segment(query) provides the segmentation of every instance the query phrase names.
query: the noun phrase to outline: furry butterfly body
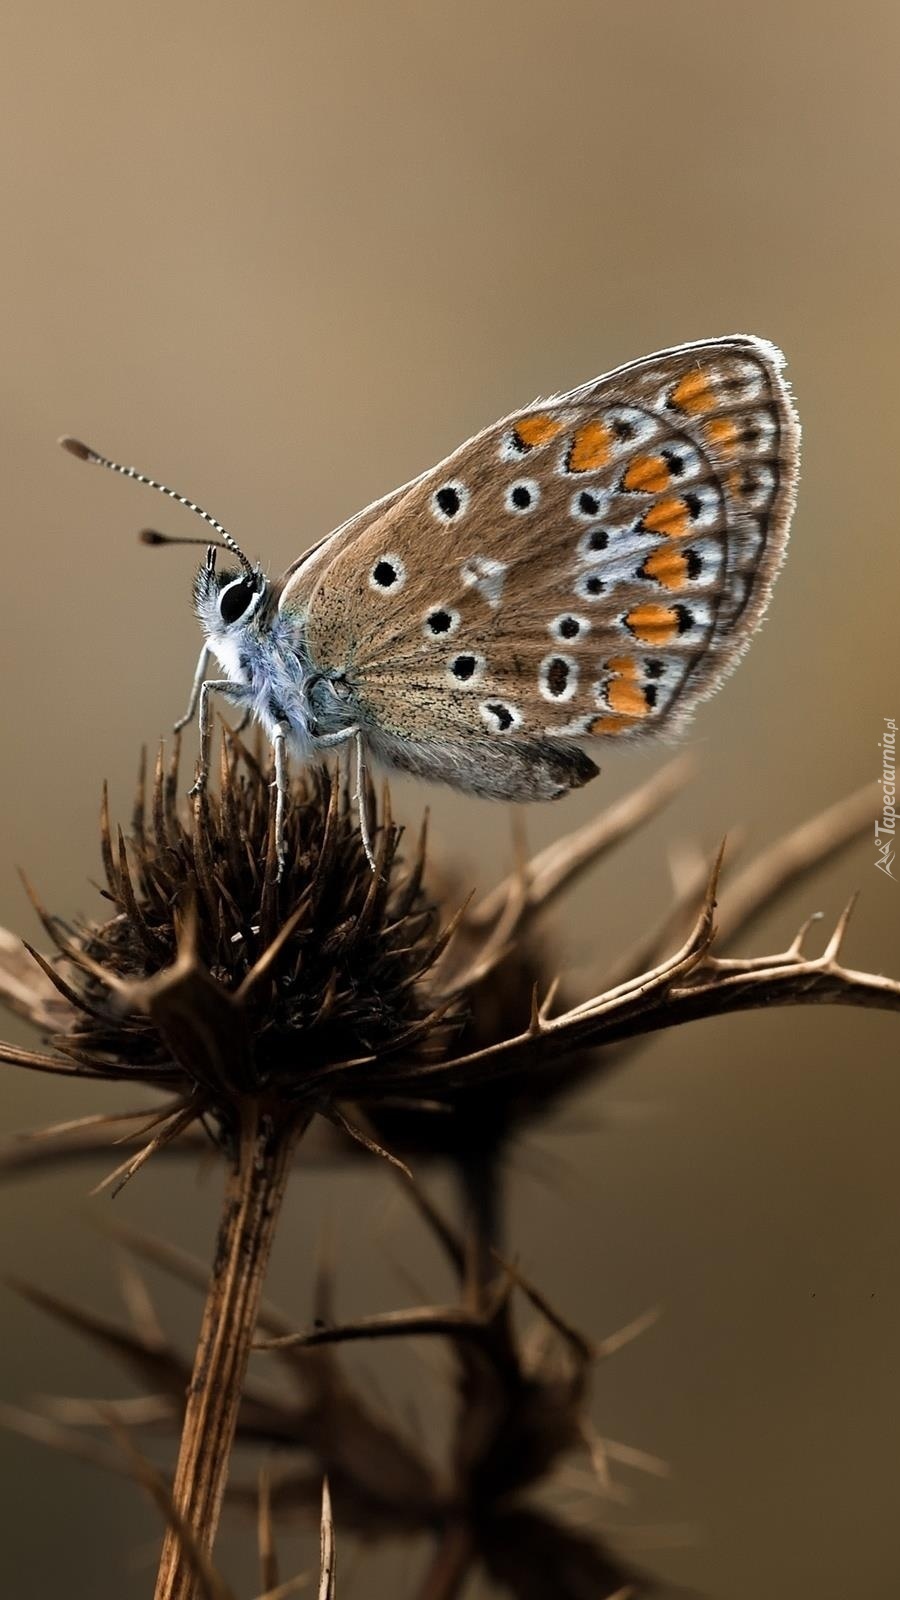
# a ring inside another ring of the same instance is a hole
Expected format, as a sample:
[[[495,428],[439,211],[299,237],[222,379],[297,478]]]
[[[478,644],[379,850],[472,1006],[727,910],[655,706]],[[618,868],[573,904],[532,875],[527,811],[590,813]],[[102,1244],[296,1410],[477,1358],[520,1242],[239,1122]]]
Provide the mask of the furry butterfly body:
[[[201,706],[201,784],[208,754],[208,694],[218,691],[260,719],[273,742],[281,790],[288,748],[305,761],[349,740],[387,765],[478,794],[519,801],[552,799],[589,780],[598,770],[580,741],[631,740],[678,730],[699,700],[715,690],[743,652],[764,613],[784,555],[799,469],[799,428],[776,347],[750,336],[733,336],[663,351],[508,417],[469,440],[439,465],[349,520],[271,584],[213,519],[201,512],[241,560],[240,571],[217,571],[213,546],[196,580],[195,603],[205,636],[188,715]],[[227,676],[206,679],[210,651]],[[78,454],[116,466],[70,442]]]

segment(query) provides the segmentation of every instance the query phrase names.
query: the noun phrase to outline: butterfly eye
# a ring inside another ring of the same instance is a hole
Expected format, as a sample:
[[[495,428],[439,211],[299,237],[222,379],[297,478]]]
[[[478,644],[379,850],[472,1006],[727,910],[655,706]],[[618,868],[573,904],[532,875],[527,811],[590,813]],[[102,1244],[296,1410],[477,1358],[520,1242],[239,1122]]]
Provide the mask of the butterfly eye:
[[[335,695],[341,700],[345,700],[349,698],[351,691],[350,684],[345,676],[342,674],[330,680],[330,685]]]
[[[249,576],[244,576],[224,587],[219,598],[219,610],[222,621],[228,626],[243,616],[258,592],[254,579]]]

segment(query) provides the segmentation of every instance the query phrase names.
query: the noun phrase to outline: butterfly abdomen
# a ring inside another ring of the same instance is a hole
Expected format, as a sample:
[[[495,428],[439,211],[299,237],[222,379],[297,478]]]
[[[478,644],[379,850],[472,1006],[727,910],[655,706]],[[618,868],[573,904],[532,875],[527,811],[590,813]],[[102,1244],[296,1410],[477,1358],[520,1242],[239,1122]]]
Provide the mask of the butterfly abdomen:
[[[556,800],[571,789],[581,787],[599,774],[599,768],[578,745],[559,741],[506,738],[501,741],[486,737],[468,742],[397,739],[370,728],[366,741],[376,758],[396,770],[438,782],[484,798],[523,802]]]

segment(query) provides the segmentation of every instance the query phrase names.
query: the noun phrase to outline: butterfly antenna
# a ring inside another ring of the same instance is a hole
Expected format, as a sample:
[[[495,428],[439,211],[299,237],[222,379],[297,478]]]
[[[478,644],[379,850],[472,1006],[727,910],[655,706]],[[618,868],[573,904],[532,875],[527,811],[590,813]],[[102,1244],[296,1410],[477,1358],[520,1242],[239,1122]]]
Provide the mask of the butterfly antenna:
[[[246,573],[253,574],[254,568],[238,544],[218,520],[193,501],[160,482],[132,468],[117,463],[97,452],[82,442],[69,436],[63,436],[59,441],[61,446],[79,459],[92,462],[128,478],[153,488],[198,515],[219,534],[222,545],[237,557]],[[155,543],[170,542],[203,543],[207,541],[176,540],[158,536],[144,542]]]
[[[138,541],[151,546],[174,545],[184,545],[203,546],[207,548],[229,548],[220,540],[213,540],[202,537],[195,538],[182,536],[173,536],[162,532],[156,529],[147,527],[140,530],[138,534]]]

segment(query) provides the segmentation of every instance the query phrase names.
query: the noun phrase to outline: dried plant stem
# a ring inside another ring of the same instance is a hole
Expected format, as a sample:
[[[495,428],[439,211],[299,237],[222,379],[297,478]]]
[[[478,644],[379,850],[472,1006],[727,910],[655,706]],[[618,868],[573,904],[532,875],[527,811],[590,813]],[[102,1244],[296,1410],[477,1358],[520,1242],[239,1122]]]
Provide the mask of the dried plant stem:
[[[163,1545],[154,1600],[199,1600],[196,1562],[191,1561],[179,1528],[189,1529],[203,1554],[212,1552],[220,1515],[244,1380],[269,1256],[295,1147],[306,1123],[300,1120],[285,1124],[284,1114],[276,1121],[254,1097],[242,1100],[235,1161],[226,1186],[214,1259],[187,1399],[172,1499],[174,1516]]]

